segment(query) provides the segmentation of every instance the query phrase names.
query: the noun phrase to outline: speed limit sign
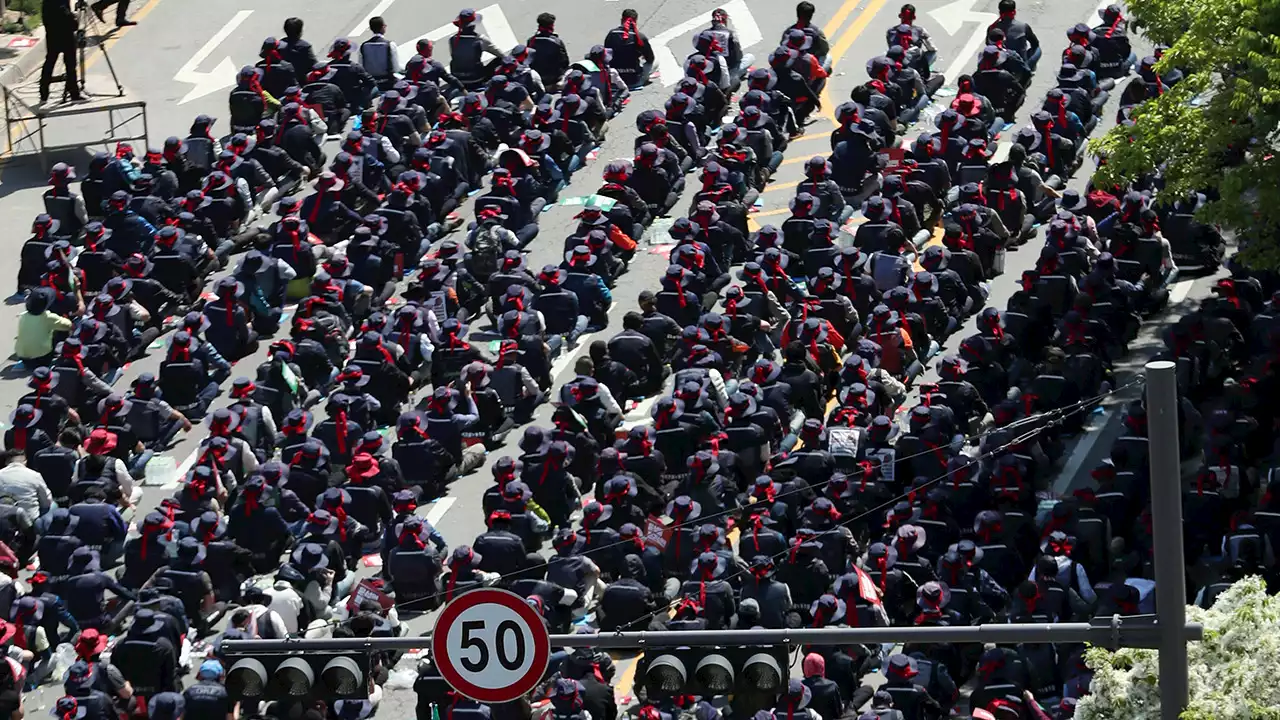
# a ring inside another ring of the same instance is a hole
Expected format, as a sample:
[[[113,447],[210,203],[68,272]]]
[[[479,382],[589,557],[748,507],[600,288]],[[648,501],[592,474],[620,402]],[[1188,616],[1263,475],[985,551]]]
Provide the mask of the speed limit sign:
[[[433,630],[431,643],[433,658],[441,675],[454,690],[478,702],[501,703],[516,699],[533,689],[545,674],[550,655],[550,642],[548,633],[540,615],[519,596],[506,590],[483,588],[464,593],[444,607]]]

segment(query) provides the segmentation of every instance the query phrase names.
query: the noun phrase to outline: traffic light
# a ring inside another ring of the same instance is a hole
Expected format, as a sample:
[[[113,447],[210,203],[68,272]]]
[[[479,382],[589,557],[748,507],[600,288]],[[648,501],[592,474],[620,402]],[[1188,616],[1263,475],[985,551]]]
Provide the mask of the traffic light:
[[[683,694],[710,696],[740,693],[762,694],[775,694],[783,689],[788,678],[789,658],[786,646],[769,646],[765,647],[701,648],[665,648],[653,651],[653,657],[646,653],[642,677],[648,697],[666,697]]]
[[[228,653],[226,659],[229,669],[226,678],[226,686],[232,700],[258,700],[315,699],[330,700],[367,698],[369,693],[371,658],[367,653],[313,653],[256,654]]]

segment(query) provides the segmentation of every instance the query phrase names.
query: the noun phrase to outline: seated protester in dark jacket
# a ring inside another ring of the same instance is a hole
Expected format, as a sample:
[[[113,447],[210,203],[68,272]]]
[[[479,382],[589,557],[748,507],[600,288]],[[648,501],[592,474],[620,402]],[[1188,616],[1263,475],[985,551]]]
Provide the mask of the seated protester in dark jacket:
[[[105,591],[110,590],[115,596],[129,600],[137,599],[135,594],[119,582],[111,575],[101,570],[98,552],[88,547],[80,547],[72,554],[68,570],[56,585],[59,594],[67,603],[67,608],[81,627],[92,627],[100,629],[111,620],[106,611],[104,596]]]
[[[237,544],[251,552],[253,565],[258,572],[275,570],[281,552],[294,540],[292,531],[278,508],[265,504],[271,496],[271,491],[262,475],[254,475],[247,479],[236,502],[228,512],[227,533]]]
[[[297,272],[282,259],[267,256],[256,250],[252,250],[244,255],[233,276],[245,287],[245,298],[252,313],[254,329],[265,335],[274,334],[278,328],[286,297],[287,284],[297,277]]]
[[[61,223],[46,214],[39,214],[32,225],[32,237],[25,241],[20,251],[17,286],[18,292],[38,286],[46,264],[49,259],[49,252]]]
[[[467,385],[478,412],[478,420],[465,432],[464,437],[468,439],[478,438],[486,445],[492,447],[500,446],[515,425],[514,419],[506,412],[501,399],[491,385],[490,374],[494,368],[479,362],[469,364],[464,367],[457,383]]]
[[[644,317],[638,313],[627,313],[623,318],[623,330],[608,341],[608,355],[614,360],[624,365],[635,377],[635,384],[622,389],[618,394],[623,397],[644,396],[656,391],[661,385],[666,373],[665,359],[652,339],[644,333]]]
[[[35,367],[26,386],[32,390],[19,399],[18,404],[26,404],[42,411],[42,418],[36,425],[53,438],[64,426],[80,424],[79,414],[59,395],[54,391],[59,379],[47,366]]]
[[[604,45],[613,52],[612,67],[633,90],[642,87],[649,81],[649,73],[655,61],[654,53],[651,42],[637,27],[638,15],[635,10],[628,9],[623,12],[620,26],[612,29],[606,37]]]
[[[155,319],[169,315],[185,314],[184,302],[186,298],[182,295],[169,289],[152,275],[154,270],[154,263],[144,255],[136,254],[125,260],[123,269],[126,277],[116,279],[125,284],[126,292],[131,293],[136,302]]]
[[[215,285],[216,300],[206,305],[203,313],[210,323],[206,333],[208,340],[222,357],[234,361],[256,352],[258,345],[258,332],[251,327],[251,317],[242,304],[244,300],[245,286],[233,278],[228,277],[221,280]]]
[[[655,216],[667,214],[678,202],[684,185],[683,175],[671,176],[665,168],[659,164],[662,157],[657,146],[646,142],[638,147],[634,162],[634,171],[626,184],[635,190],[647,204]]]
[[[594,366],[592,376],[602,385],[606,387],[614,398],[624,398],[631,397],[635,388],[639,383],[636,373],[627,365],[612,358],[610,354],[610,346],[603,341],[597,340],[592,342],[589,350],[589,354]]]
[[[326,407],[328,417],[314,428],[313,437],[323,443],[327,449],[334,465],[339,468],[344,467],[349,464],[354,454],[354,448],[364,434],[364,430],[349,418],[353,403],[353,399],[345,393],[335,392],[328,400]]]
[[[348,230],[362,222],[364,217],[343,202],[343,192],[347,184],[332,172],[323,172],[318,178],[315,185],[317,192],[305,198],[299,210],[299,217],[306,222],[311,232],[323,239],[336,242],[345,238]]]
[[[79,321],[71,334],[83,343],[85,364],[93,369],[103,377],[114,381],[118,376],[121,367],[128,358],[129,349],[123,334],[118,327],[87,316]]]
[[[435,348],[431,365],[433,384],[438,387],[451,383],[460,375],[462,367],[477,361],[492,364],[493,359],[483,350],[464,339],[468,328],[453,317],[441,324],[441,336]]]
[[[50,367],[60,380],[54,387],[56,392],[79,410],[96,407],[97,401],[111,393],[111,388],[93,369],[87,366],[88,359],[84,356],[84,346],[77,337],[69,337],[57,346],[55,359]]]
[[[356,112],[363,111],[369,104],[372,92],[377,84],[373,77],[358,64],[351,59],[352,43],[346,38],[337,38],[333,43],[328,54],[330,60],[326,67],[327,72],[332,73],[331,82],[341,88],[348,104]]]
[[[608,310],[612,302],[612,297],[605,281],[597,272],[597,258],[586,245],[577,245],[567,253],[565,261],[560,267],[567,273],[565,280],[565,288],[578,295],[580,315],[588,317],[588,331],[600,331],[608,325]]]
[[[163,400],[155,375],[151,373],[144,373],[133,380],[131,392],[125,398],[131,405],[129,423],[139,441],[151,449],[165,449],[171,444],[179,431],[189,431],[193,428],[190,420]]]
[[[108,211],[103,223],[106,228],[112,230],[112,235],[106,240],[107,248],[112,250],[122,257],[127,257],[136,252],[149,253],[157,228],[128,207],[132,197],[126,192],[122,190],[113,193],[108,202]]]
[[[53,439],[39,427],[44,412],[26,403],[18,406],[10,416],[10,428],[4,432],[4,449],[23,453],[28,462],[39,452],[53,445]]]
[[[65,504],[75,478],[75,468],[80,456],[78,451],[83,439],[77,427],[68,427],[59,434],[57,444],[45,448],[32,457],[28,464],[30,468],[40,473],[46,484],[54,501],[61,505]],[[10,542],[11,538],[5,538],[16,551],[21,552],[21,543]]]
[[[336,197],[355,212],[363,215],[376,209],[380,203],[379,193],[387,189],[388,180],[382,173],[372,172],[363,176],[355,172],[355,161],[351,154],[344,151],[336,154],[328,170],[333,173],[339,182],[343,183],[343,189]],[[375,185],[365,184],[373,181]]]
[[[84,492],[82,501],[68,507],[69,516],[77,518],[76,535],[87,546],[100,548],[102,565],[109,569],[118,564],[123,556],[127,530],[126,524],[117,506],[106,502],[106,494],[99,488],[89,488]]]
[[[108,346],[115,362],[111,367],[116,367],[133,358],[139,349],[143,349],[159,335],[159,328],[150,328],[143,333],[139,326],[151,319],[143,308],[131,303],[118,305],[112,296],[103,291],[92,299],[78,325],[79,336],[85,344],[100,343]],[[116,292],[120,292],[122,279],[113,277]],[[85,327],[101,326],[93,331],[86,333]]]
[[[456,392],[447,387],[437,387],[429,401],[422,421],[428,436],[437,441],[453,456],[458,466],[459,475],[465,474],[479,468],[485,457],[484,444],[469,444],[465,442],[465,434],[479,419],[479,411],[468,384],[464,383]]]
[[[39,283],[42,287],[34,288],[27,294],[28,312],[33,315],[38,315],[47,310],[53,315],[59,315],[69,318],[83,313],[85,304],[83,275],[77,268],[71,267],[65,260],[59,259],[46,262],[44,275],[40,278]],[[65,241],[59,241],[59,245],[66,245],[69,251],[69,244]]]
[[[231,376],[231,365],[229,361],[220,355],[212,343],[200,340],[200,334],[209,330],[210,324],[206,316],[196,312],[189,312],[183,319],[182,327],[178,331],[187,333],[191,346],[190,351],[194,357],[202,362],[210,374],[210,380],[219,384]]]
[[[180,296],[184,302],[189,302],[198,297],[203,286],[203,273],[214,266],[218,259],[214,251],[204,244],[200,236],[187,233],[177,226],[167,226],[159,231],[155,237],[154,253],[150,257],[155,267],[125,267],[127,276],[137,278],[137,270],[148,269],[146,275],[159,282],[166,289]],[[228,244],[227,253],[232,248]]]

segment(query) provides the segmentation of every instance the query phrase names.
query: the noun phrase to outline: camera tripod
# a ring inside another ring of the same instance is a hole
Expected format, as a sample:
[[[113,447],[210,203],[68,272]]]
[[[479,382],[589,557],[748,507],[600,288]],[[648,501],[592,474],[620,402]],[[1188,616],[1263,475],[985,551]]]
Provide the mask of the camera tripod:
[[[78,0],[75,7],[77,15],[76,44],[78,57],[77,58],[79,74],[77,79],[81,97],[123,97],[125,93],[114,67],[104,41],[106,33],[102,32],[101,24],[85,0]],[[88,31],[90,27],[98,39],[97,48],[102,53],[117,91],[115,95],[91,92],[87,88],[86,60],[88,44]],[[64,102],[68,96],[68,91],[64,90]]]

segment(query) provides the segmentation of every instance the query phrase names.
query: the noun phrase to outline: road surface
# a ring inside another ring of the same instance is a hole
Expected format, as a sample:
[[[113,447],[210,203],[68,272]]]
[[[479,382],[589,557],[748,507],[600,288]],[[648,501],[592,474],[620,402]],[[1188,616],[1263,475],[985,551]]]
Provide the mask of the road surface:
[[[331,37],[348,36],[358,42],[369,17],[378,13],[386,19],[390,37],[400,44],[401,60],[410,57],[416,37],[447,37],[456,7],[396,0],[337,2],[333,0],[281,0],[265,5],[248,0],[208,3],[150,0],[133,14],[139,26],[115,32],[106,42],[112,65],[129,94],[147,101],[152,145],[159,145],[168,135],[185,136],[196,114],[227,117],[226,97],[237,68],[255,62],[263,38],[280,34],[283,20],[296,15],[306,20],[305,35],[322,55]],[[865,61],[884,51],[884,31],[897,22],[897,0],[850,0],[819,3],[817,19],[829,38],[834,69],[820,116],[789,149],[783,167],[762,196],[763,206],[752,218],[759,224],[783,222],[807,157],[829,154],[830,112],[865,78]],[[530,2],[507,0],[481,8],[483,30],[501,46],[524,40],[535,30],[537,13],[548,11],[558,15],[557,28],[575,58],[603,39],[627,4],[611,0]],[[973,69],[985,27],[995,16],[996,0],[917,0],[918,22],[930,31],[938,48],[937,70]],[[644,33],[670,47],[672,60],[684,60],[694,32],[708,23],[714,1],[633,0]],[[1066,29],[1078,22],[1096,23],[1094,4],[1032,2],[1021,5],[1018,14],[1036,29],[1045,47],[1045,57],[1028,97],[1037,103],[1050,86]],[[9,220],[0,231],[0,241],[15,254],[24,240],[30,218],[39,212],[44,176],[36,162],[19,161],[0,169],[0,211]],[[611,159],[631,158],[635,116],[645,109],[660,107],[668,95],[663,84],[676,80],[668,74],[635,95],[625,112],[613,121],[598,158],[575,177],[562,198],[589,195],[599,186],[599,171]],[[453,546],[468,543],[484,529],[479,500],[491,477],[487,468],[454,483],[447,495],[422,509]],[[725,6],[748,51],[763,59],[794,16],[790,3],[736,0]],[[666,249],[644,245],[614,290],[615,304],[604,340],[619,327],[623,313],[635,309],[638,292],[655,288],[666,261]],[[560,262],[561,240],[574,230],[576,206],[551,207],[540,219],[541,233],[529,249],[531,266]],[[1093,418],[1098,431],[1083,439],[1060,481],[1062,491],[1081,483],[1116,431],[1113,413]],[[1039,243],[1032,242],[1009,256],[1006,273],[992,283],[991,304],[1002,309],[1023,269],[1033,264]],[[98,118],[72,118],[50,128],[50,143],[102,136]],[[9,359],[0,370],[0,407],[8,411],[25,391],[25,373]],[[204,431],[197,427],[154,464],[155,469],[188,467]],[[413,697],[409,691],[392,689],[378,715],[395,719],[412,717]],[[108,93],[114,86],[100,52],[89,56],[89,90]],[[149,508],[175,487],[178,472],[149,478],[142,508]],[[122,393],[139,373],[157,371],[159,359],[153,354],[128,366],[116,386]],[[13,338],[20,306],[0,306],[0,337]],[[627,660],[619,665],[618,697],[632,695],[634,664]],[[27,711],[46,711],[59,694],[47,690],[30,696]],[[1189,302],[1207,293],[1207,281],[1200,280],[1177,290]],[[429,631],[434,617],[424,615],[407,621],[412,635]],[[232,376],[251,375],[263,356],[240,360]],[[559,360],[557,384],[571,377],[574,354]],[[56,157],[84,169],[89,155],[77,152]],[[0,277],[0,294],[13,293],[13,270]],[[952,346],[972,330],[972,322],[952,339]],[[437,57],[447,59],[447,44],[437,43]],[[550,411],[545,406],[538,417],[545,423]],[[1088,167],[1076,176],[1082,185]],[[488,460],[509,453],[499,449]]]

